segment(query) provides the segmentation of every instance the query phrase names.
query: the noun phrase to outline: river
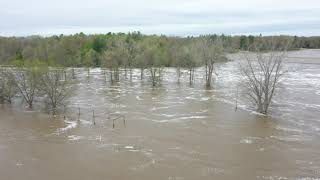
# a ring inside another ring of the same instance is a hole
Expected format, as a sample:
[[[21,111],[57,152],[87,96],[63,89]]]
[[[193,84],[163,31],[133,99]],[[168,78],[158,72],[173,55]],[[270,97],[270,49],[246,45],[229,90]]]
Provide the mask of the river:
[[[268,116],[259,115],[244,97],[241,77],[238,68],[240,55],[231,56],[232,61],[221,63],[216,66],[217,75],[210,90],[204,88],[204,81],[201,69],[197,69],[194,86],[188,84],[188,74],[184,73],[178,84],[175,69],[166,68],[161,87],[152,88],[147,77],[141,81],[139,71],[135,69],[132,81],[123,79],[119,84],[111,85],[105,78],[101,69],[91,69],[89,77],[84,69],[75,69],[79,82],[73,96],[70,100],[66,117],[53,118],[44,113],[40,101],[33,112],[23,109],[20,100],[15,100],[12,105],[0,105],[0,179],[6,180],[13,179],[47,180],[82,179],[98,180],[102,179],[163,180],[224,179],[286,179],[309,180],[320,179],[320,50],[303,50],[289,52],[285,65],[287,72],[280,83]],[[124,116],[126,121],[121,118],[115,121],[114,128],[112,118],[119,115]],[[235,110],[235,100],[238,99],[238,109]],[[237,88],[239,91],[237,99]],[[93,109],[95,115],[93,120]]]

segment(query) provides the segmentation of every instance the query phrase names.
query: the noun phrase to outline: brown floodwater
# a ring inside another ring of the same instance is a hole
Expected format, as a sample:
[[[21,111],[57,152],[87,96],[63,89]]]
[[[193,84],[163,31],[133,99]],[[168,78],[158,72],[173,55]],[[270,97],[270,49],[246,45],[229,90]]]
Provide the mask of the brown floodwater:
[[[294,179],[309,180],[320,179],[320,50],[304,50],[290,53],[286,65],[288,72],[280,84],[268,117],[255,113],[253,108],[244,97],[245,90],[241,85],[237,60],[219,64],[216,68],[217,74],[211,90],[205,90],[201,67],[197,69],[196,79],[193,86],[188,85],[188,74],[184,73],[179,84],[174,69],[166,68],[161,87],[152,88],[147,77],[141,82],[139,71],[135,70],[132,81],[122,76],[121,83],[112,85],[106,81],[101,69],[91,69],[89,78],[85,69],[76,69],[79,82],[73,96],[70,100],[65,117],[48,117],[40,101],[36,103],[34,111],[24,109],[20,98],[16,98],[12,105],[0,105],[0,179],[7,180],[25,179],[36,180],[67,180],[71,179],[82,180],[121,179],[144,180],[154,179],[159,180],[230,179]],[[125,125],[120,118],[115,123],[115,129],[111,118],[119,116],[125,116]],[[238,110],[234,111],[237,88],[239,89]],[[92,115],[93,109],[95,114],[95,126]],[[239,59],[235,54],[231,59]],[[81,113],[78,119],[78,112],[79,107]]]

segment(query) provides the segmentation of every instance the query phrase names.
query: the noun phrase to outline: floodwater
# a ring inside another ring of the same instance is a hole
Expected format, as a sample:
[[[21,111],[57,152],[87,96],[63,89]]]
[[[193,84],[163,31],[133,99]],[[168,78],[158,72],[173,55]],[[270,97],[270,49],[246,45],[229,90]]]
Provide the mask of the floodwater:
[[[11,105],[0,105],[0,179],[7,180],[16,179],[45,180],[88,180],[114,179],[151,180],[238,179],[286,179],[309,180],[320,179],[320,50],[304,50],[290,53],[285,66],[288,72],[281,82],[268,117],[257,114],[244,97],[239,74],[237,60],[217,65],[217,76],[211,90],[205,90],[201,68],[197,70],[196,80],[193,86],[188,85],[188,74],[184,74],[179,83],[175,77],[175,69],[167,69],[161,87],[153,89],[147,79],[140,81],[139,71],[134,71],[133,80],[122,80],[120,84],[111,85],[106,81],[102,70],[92,69],[88,78],[85,69],[76,69],[79,83],[69,104],[66,117],[50,118],[43,110],[39,102],[34,111],[28,111],[23,108],[19,99]],[[239,89],[238,110],[235,111],[236,90]],[[122,118],[115,121],[114,129],[112,119],[121,115],[125,117],[125,124]],[[77,115],[80,107],[80,116]],[[95,117],[93,122],[93,109]],[[234,60],[238,56],[232,56]]]

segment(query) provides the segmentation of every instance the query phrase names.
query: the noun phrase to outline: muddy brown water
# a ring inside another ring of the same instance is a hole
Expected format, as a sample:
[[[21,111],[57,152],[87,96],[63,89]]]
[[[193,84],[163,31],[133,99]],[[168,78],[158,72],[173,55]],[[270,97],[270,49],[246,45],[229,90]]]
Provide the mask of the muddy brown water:
[[[139,71],[135,71],[132,81],[123,79],[121,83],[112,85],[106,81],[100,69],[92,69],[88,78],[84,69],[77,69],[77,77],[79,81],[75,95],[70,99],[66,118],[60,117],[53,119],[46,114],[40,102],[35,107],[34,111],[25,110],[18,97],[12,105],[0,105],[0,180],[20,179],[41,180],[88,179],[92,180],[109,179],[125,179],[142,180],[157,179],[161,180],[210,179],[320,179],[320,50],[304,50],[290,53],[286,64],[289,71],[281,83],[274,100],[272,108],[268,117],[257,114],[243,96],[241,88],[241,80],[237,68],[237,60],[220,64],[216,68],[218,75],[211,90],[204,89],[201,69],[197,70],[196,80],[193,86],[189,87],[187,74],[183,75],[181,82],[177,83],[174,69],[167,69],[161,87],[151,88],[147,76],[143,82],[139,78]],[[126,125],[120,119],[115,122],[115,128],[112,128],[112,120],[107,118],[109,113],[125,115]],[[235,111],[235,96],[237,87],[240,87],[239,100],[239,109]],[[93,125],[92,110],[95,110],[95,125]],[[81,111],[80,119],[78,119],[78,110],[79,106]]]

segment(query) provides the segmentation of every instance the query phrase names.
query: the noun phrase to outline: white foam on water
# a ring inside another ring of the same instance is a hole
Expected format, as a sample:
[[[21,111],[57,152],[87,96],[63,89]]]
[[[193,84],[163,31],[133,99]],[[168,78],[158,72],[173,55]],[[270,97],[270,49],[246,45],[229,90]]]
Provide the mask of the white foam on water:
[[[257,179],[270,180],[287,180],[290,178],[278,176],[257,176]]]
[[[177,107],[175,106],[165,106],[161,107],[155,107],[151,108],[151,111],[154,111],[162,109],[168,109],[172,107]]]
[[[221,174],[225,173],[225,170],[220,168],[210,167],[205,167],[207,168],[203,168],[201,171],[201,174],[204,176],[209,176],[211,174]]]
[[[123,147],[126,149],[134,149],[134,146],[127,146]]]
[[[84,138],[83,136],[73,135],[69,135],[68,138],[68,140],[73,141],[77,141]]]
[[[197,100],[197,98],[195,97],[188,96],[184,98],[186,99],[193,100]]]
[[[297,102],[289,101],[288,103],[287,101],[288,105],[293,106],[297,106],[297,105],[309,108],[316,108],[314,109],[320,108],[320,104],[310,104],[301,102]]]
[[[57,131],[59,132],[57,133],[62,133],[68,131],[69,130],[77,127],[77,122],[75,121],[66,121],[64,122],[68,125],[67,126],[63,128],[59,128]]]
[[[279,130],[285,131],[288,132],[303,133],[303,131],[299,129],[290,128],[279,126],[277,126],[276,129]]]
[[[313,127],[312,125],[312,130],[315,131],[319,132],[320,130],[320,128],[318,127]]]
[[[150,166],[155,164],[156,162],[156,160],[154,159],[152,159],[148,162],[143,164],[140,164],[134,167],[129,168],[134,171],[142,171],[149,167]]]
[[[250,139],[248,139],[244,138],[246,139],[242,139],[241,138],[240,143],[245,144],[251,144],[254,142]]]
[[[180,147],[170,147],[172,148],[168,148],[168,150],[180,150],[182,148]]]
[[[243,137],[242,139],[241,137],[240,143],[243,144],[251,144],[255,142],[253,141],[256,141],[262,138],[256,137]]]
[[[94,123],[91,121],[80,119],[81,124],[86,125],[90,125]]]
[[[172,122],[180,122],[184,120],[195,119],[204,119],[208,117],[209,116],[188,116],[184,117],[181,117],[172,119],[160,120],[153,120],[151,121],[161,123]]]
[[[209,117],[207,116],[188,116],[184,117],[180,117],[172,120],[182,120],[195,119],[203,119]]]
[[[140,152],[140,150],[132,149],[128,150],[131,152]]]
[[[207,97],[203,97],[199,100],[202,101],[207,101],[211,98]]]
[[[275,139],[280,141],[291,142],[307,141],[310,141],[311,139],[311,138],[299,136],[297,135],[293,135],[289,136],[270,136],[270,138]]]
[[[110,144],[100,144],[96,147],[101,148],[108,148],[106,147],[110,148],[117,147],[121,145],[119,144],[114,143]],[[91,140],[93,140],[92,138]]]
[[[23,166],[24,164],[20,162],[18,162],[17,161],[16,166],[20,167],[18,166]]]
[[[174,114],[159,114],[162,116],[169,117],[174,117],[178,115]]]

